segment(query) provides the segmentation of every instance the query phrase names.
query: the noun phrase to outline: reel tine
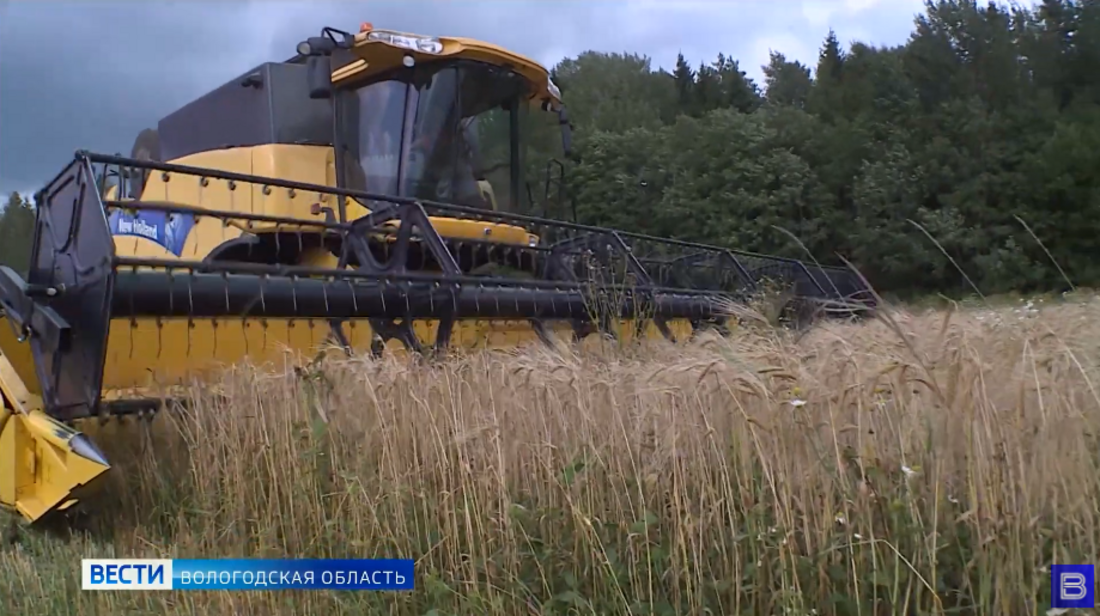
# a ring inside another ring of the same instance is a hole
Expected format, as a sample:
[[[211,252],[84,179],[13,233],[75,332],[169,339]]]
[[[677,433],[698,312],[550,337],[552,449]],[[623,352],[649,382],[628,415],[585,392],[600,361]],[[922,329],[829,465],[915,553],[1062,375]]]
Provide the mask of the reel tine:
[[[174,270],[170,267],[166,269],[168,281],[168,287],[171,291],[175,285]],[[170,292],[168,297],[169,303],[169,308],[170,312],[174,313],[174,306],[175,294]]]
[[[192,339],[191,341],[192,331],[195,326],[193,319],[194,309],[193,284],[194,270],[193,269],[189,270],[190,274],[188,278],[188,293],[189,305],[187,325],[187,356],[191,356]]]
[[[250,323],[246,313],[241,317],[241,334],[246,357],[250,354],[250,350],[248,330],[250,326]]]
[[[233,212],[239,211],[235,203],[237,186],[237,182],[233,179],[227,180],[227,186],[229,193],[229,197],[230,205],[229,210]],[[254,207],[255,207],[253,200],[249,199],[249,213],[255,213]]]
[[[199,225],[202,222],[203,218],[196,214],[187,214],[180,212],[176,215],[183,216],[191,215],[191,223],[192,227]],[[199,242],[195,240],[192,244],[192,249],[191,256],[194,258],[199,256]],[[180,249],[182,253],[182,247]]]
[[[270,184],[264,182],[261,186],[260,194],[261,192],[261,211],[265,212],[270,211],[267,199],[272,193],[272,188]],[[254,188],[256,183],[252,182]]]
[[[297,284],[300,278],[296,274],[291,276],[291,287],[293,303],[293,312],[296,316],[299,310],[298,307]]]
[[[265,290],[266,286],[269,281],[269,275],[265,273],[261,275],[260,293],[260,297],[261,309],[262,313],[266,314],[266,307]]]
[[[260,282],[260,292],[261,314],[266,315],[266,308],[265,289],[269,281],[269,278],[267,274],[262,274]],[[262,340],[261,348],[266,351],[267,333],[267,321],[266,316],[261,318]]]

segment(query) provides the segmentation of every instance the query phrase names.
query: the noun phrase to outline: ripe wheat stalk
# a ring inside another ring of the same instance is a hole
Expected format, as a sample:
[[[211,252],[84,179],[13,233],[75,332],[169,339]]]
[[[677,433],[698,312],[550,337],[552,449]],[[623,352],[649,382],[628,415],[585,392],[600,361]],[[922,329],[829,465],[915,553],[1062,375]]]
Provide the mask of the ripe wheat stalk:
[[[91,503],[91,529],[64,538],[20,529],[0,551],[0,612],[64,614],[900,614],[1041,614],[1048,604],[1049,564],[1096,562],[1100,552],[1100,417],[1097,303],[1085,301],[1021,314],[1017,308],[893,314],[891,323],[825,324],[796,338],[750,320],[730,339],[705,338],[680,349],[657,343],[640,348],[478,353],[432,366],[354,358],[324,363],[304,375],[265,367],[237,367],[221,376],[222,399],[196,384],[190,414],[161,414],[154,423],[87,429],[117,466],[111,485]],[[78,559],[82,557],[411,557],[417,559],[417,590],[410,593],[265,592],[80,593]]]

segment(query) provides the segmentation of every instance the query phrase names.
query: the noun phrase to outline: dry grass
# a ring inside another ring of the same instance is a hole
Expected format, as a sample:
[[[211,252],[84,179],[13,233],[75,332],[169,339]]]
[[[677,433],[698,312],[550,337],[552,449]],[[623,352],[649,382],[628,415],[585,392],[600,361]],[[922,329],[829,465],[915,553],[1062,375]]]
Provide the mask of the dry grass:
[[[7,614],[901,614],[1032,614],[1046,611],[1050,563],[1095,563],[1100,555],[1100,323],[1096,303],[1076,301],[1021,315],[1010,309],[894,315],[895,324],[826,325],[797,340],[763,328],[677,350],[664,347],[563,357],[540,350],[476,355],[433,368],[364,360],[333,363],[303,378],[239,370],[225,375],[228,403],[194,392],[198,413],[116,430],[89,430],[120,469],[95,506],[92,530],[62,539],[22,528],[0,553],[0,612]],[[410,593],[289,592],[83,593],[79,590],[79,557],[286,557],[416,557],[418,590]]]

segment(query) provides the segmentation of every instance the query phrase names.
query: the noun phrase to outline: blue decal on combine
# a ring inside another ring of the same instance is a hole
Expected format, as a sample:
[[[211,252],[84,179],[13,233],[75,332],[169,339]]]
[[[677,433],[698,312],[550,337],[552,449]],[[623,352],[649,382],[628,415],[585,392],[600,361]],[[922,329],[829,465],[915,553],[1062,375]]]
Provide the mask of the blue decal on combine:
[[[194,216],[190,214],[138,210],[136,214],[117,210],[110,215],[109,223],[112,235],[136,236],[145,238],[155,242],[176,256],[181,256],[184,244],[194,224]]]

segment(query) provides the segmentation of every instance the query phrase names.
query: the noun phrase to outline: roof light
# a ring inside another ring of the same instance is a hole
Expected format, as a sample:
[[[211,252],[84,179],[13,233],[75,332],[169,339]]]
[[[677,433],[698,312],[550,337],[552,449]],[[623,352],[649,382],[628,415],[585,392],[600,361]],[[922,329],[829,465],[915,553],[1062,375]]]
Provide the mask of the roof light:
[[[360,32],[368,32],[374,29],[372,23],[368,22],[362,22],[360,28]]]
[[[435,37],[401,34],[393,32],[381,30],[370,31],[367,37],[368,40],[383,42],[393,46],[413,51],[430,54],[438,54],[443,52],[443,45],[439,39]]]

